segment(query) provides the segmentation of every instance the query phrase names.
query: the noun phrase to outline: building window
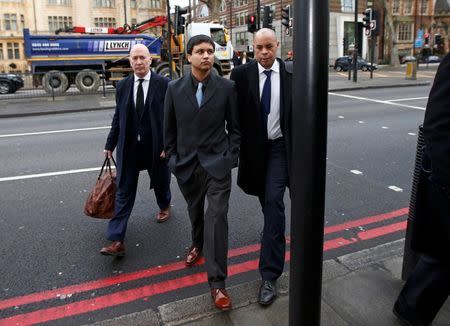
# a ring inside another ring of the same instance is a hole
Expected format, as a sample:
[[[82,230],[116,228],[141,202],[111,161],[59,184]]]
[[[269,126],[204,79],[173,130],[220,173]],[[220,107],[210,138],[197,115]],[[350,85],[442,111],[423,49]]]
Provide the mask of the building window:
[[[225,12],[223,11],[227,10],[226,2],[223,0],[222,0],[221,4],[219,8],[220,13],[221,12]]]
[[[130,5],[131,8],[135,9],[137,7],[136,0],[131,0]]]
[[[404,14],[407,15],[412,13],[412,0],[404,0]]]
[[[420,5],[421,10],[421,14],[427,14],[428,12],[428,1],[426,0],[421,0],[421,7]]]
[[[354,12],[354,7],[353,9],[354,3],[354,1],[352,0],[342,0],[342,12]]]
[[[15,14],[4,14],[4,22],[5,30],[17,30],[17,15]]]
[[[12,60],[15,59],[20,59],[19,43],[7,43],[7,47],[8,59]]]
[[[400,0],[394,0],[392,6],[392,13],[394,14],[398,14],[400,10]]]
[[[235,35],[235,39],[236,45],[246,45],[247,43],[247,32],[237,32]]]
[[[398,28],[398,41],[411,41],[412,39],[412,32],[411,34],[412,28],[412,24],[410,23],[399,23]]]
[[[4,60],[3,47],[3,43],[0,43],[0,60]]]
[[[61,28],[72,27],[72,17],[68,16],[48,16],[48,21],[49,31],[54,31]]]
[[[21,27],[22,29],[25,28],[25,22],[24,15],[20,15]]]
[[[115,6],[115,0],[94,0],[94,7],[99,7],[114,8]]]
[[[48,0],[48,4],[51,5],[61,5],[66,6],[71,5],[71,0]]]
[[[247,24],[247,13],[245,12],[235,13],[235,26],[241,26]]]
[[[132,18],[131,21],[131,25],[132,27],[137,25],[137,19],[136,18]]]
[[[114,28],[117,26],[115,18],[105,17],[95,17],[94,20],[94,26],[97,27],[110,27]]]
[[[161,0],[144,0],[141,5],[142,8],[153,9],[161,9]]]

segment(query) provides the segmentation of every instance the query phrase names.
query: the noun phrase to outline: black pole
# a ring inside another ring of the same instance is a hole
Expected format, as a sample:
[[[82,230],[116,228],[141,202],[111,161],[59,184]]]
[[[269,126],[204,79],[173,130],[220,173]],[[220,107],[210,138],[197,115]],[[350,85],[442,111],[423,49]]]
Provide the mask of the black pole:
[[[371,47],[370,51],[371,55],[371,63],[370,74],[370,78],[373,79],[373,71],[374,57],[375,51],[374,53],[376,42],[376,35],[375,37],[374,32],[376,31],[372,30],[371,41]]]
[[[172,29],[172,24],[170,12],[170,4],[169,0],[167,0],[167,11],[168,31],[168,35],[169,39],[167,45],[168,43],[168,59],[169,75],[171,80],[173,79],[172,66],[172,46],[171,48],[172,40],[172,34],[173,36]]]
[[[289,304],[289,326],[320,326],[322,275],[324,219],[326,163],[328,89],[328,67],[322,63],[328,62],[329,38],[329,9],[328,0],[294,0],[294,53],[301,53],[302,60],[294,60],[293,88],[293,106],[291,126],[292,134],[291,184],[291,249]]]
[[[127,15],[126,4],[126,0],[123,1],[124,7],[124,27],[127,23]]]
[[[257,19],[257,28],[259,31],[260,27],[260,10],[261,12],[260,4],[260,0],[257,0],[257,7],[256,9],[257,13],[256,11]]]
[[[355,4],[354,21],[354,44],[353,63],[353,81],[357,83],[357,69],[358,49],[358,44],[359,46],[358,37],[358,0],[355,0]]]

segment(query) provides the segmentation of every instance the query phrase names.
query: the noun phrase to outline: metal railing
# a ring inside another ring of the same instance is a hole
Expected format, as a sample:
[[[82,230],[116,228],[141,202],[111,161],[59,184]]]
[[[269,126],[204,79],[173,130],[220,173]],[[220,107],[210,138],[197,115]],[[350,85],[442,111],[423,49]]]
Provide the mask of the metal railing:
[[[15,80],[7,75],[0,76],[0,100],[13,99],[50,97],[54,100],[56,97],[67,96],[75,96],[97,94],[104,96],[108,93],[115,93],[114,82],[110,81],[108,73],[102,70],[82,69],[84,70],[51,71],[47,72],[25,73],[14,73],[19,77],[19,81]]]

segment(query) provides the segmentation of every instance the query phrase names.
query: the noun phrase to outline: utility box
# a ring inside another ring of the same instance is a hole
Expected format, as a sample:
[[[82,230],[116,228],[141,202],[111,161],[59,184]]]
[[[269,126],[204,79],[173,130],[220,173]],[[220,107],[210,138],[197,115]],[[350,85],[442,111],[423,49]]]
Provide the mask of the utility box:
[[[406,62],[406,75],[405,79],[410,80],[416,80],[417,67],[417,63],[416,61]]]

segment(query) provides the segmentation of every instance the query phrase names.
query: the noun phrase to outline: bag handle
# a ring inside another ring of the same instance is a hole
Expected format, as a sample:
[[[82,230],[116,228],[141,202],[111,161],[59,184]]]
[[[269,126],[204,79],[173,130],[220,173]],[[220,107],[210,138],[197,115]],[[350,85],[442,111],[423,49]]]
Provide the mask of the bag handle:
[[[101,170],[98,177],[98,181],[100,179],[106,166],[106,168],[110,175],[112,175],[111,162],[110,162],[112,160],[114,164],[115,167],[117,167],[116,163],[113,157],[111,155],[111,160],[110,159],[109,157],[105,157],[105,159],[102,165]]]

